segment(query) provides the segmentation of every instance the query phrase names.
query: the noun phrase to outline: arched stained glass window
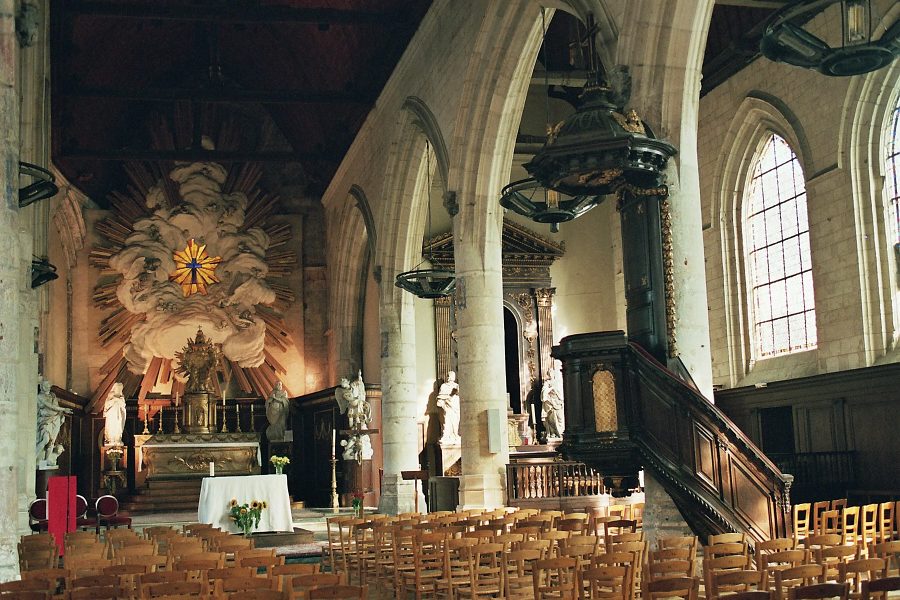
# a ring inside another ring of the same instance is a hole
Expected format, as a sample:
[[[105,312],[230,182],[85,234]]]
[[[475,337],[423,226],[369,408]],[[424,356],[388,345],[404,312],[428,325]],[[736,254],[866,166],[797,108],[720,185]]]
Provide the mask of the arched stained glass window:
[[[888,129],[886,133],[886,142],[885,146],[886,156],[885,181],[885,194],[891,210],[891,215],[894,221],[895,235],[894,243],[900,243],[900,97],[898,97],[897,104],[894,108],[892,117],[889,121]]]
[[[755,354],[757,359],[815,348],[817,340],[805,183],[801,166],[789,144],[779,136],[772,133],[756,160],[745,206],[744,230],[753,319]]]

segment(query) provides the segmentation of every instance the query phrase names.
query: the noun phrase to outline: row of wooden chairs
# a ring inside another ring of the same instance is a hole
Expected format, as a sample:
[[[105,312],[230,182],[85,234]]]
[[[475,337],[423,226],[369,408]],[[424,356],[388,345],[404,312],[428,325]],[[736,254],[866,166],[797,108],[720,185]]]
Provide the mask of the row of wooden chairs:
[[[848,506],[846,498],[836,500],[797,504],[793,506],[793,535],[795,539],[801,540],[810,535],[833,534],[843,535],[844,543],[858,544],[861,548],[876,542],[884,542],[900,538],[900,526],[897,516],[900,511],[900,501],[867,504],[860,506]]]

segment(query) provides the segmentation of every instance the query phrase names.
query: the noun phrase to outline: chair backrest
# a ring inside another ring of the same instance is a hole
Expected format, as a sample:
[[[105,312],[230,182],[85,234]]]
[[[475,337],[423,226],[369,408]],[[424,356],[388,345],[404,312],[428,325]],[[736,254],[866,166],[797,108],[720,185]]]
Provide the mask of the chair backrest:
[[[712,584],[711,589],[707,590],[707,598],[711,600],[719,597],[723,591],[736,592],[751,591],[750,585],[757,589],[761,589],[763,575],[760,571],[754,570],[733,570],[713,573],[711,577]]]
[[[40,498],[33,501],[29,506],[29,519],[35,522],[46,521],[48,517],[47,514],[47,500],[43,498]]]
[[[883,542],[893,539],[896,514],[894,502],[884,502],[878,505],[878,541]]]
[[[113,517],[118,514],[119,507],[119,503],[115,496],[109,495],[103,495],[98,498],[95,504],[95,509],[99,518],[104,519]]]
[[[789,590],[789,600],[819,600],[827,598],[839,598],[842,600],[848,600],[849,594],[849,584],[845,583],[822,583],[806,586],[798,586]]]
[[[87,515],[88,503],[85,497],[80,495],[76,495],[76,501],[75,512],[77,518],[83,518]]]
[[[841,532],[840,522],[841,512],[835,509],[828,509],[819,514],[818,519],[818,525],[817,534],[821,535],[830,534],[840,534]]]
[[[887,577],[880,579],[862,582],[860,600],[870,600],[871,594],[883,594],[882,598],[887,598],[887,592],[896,591],[900,591],[900,576],[894,577]]]
[[[583,570],[581,574],[583,589],[587,591],[587,596],[582,592],[581,598],[619,600],[629,600],[633,586],[631,566],[618,567],[608,566],[606,567],[594,567]]]
[[[362,600],[368,597],[367,586],[363,585],[334,585],[336,586],[321,587],[310,589],[307,593],[308,600],[327,599],[344,599],[349,600],[358,599]]]
[[[578,593],[578,565],[577,560],[573,558],[562,557],[540,560],[535,563],[532,571],[534,599],[538,600],[568,598],[575,598]]]
[[[696,600],[699,592],[699,578],[695,577],[677,577],[675,578],[658,579],[652,580],[646,577],[643,582],[643,598],[649,600],[659,597],[664,598],[678,597],[687,600]]]
[[[797,543],[808,536],[811,530],[811,525],[812,507],[810,503],[801,503],[793,506],[793,537]]]

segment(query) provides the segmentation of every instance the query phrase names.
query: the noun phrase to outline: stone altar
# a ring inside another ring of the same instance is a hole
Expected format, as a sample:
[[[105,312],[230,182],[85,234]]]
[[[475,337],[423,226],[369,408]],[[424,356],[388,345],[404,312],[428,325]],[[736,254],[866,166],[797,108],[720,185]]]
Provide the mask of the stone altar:
[[[255,433],[207,433],[201,434],[184,433],[174,434],[135,435],[136,467],[146,480],[202,478],[209,475],[209,462],[215,463],[215,476],[260,475],[260,457],[259,436]]]

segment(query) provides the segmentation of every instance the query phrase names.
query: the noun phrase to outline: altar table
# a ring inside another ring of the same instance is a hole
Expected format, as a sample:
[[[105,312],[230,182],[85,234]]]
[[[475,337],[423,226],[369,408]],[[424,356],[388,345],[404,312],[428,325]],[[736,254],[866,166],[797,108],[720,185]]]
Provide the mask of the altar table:
[[[262,511],[259,526],[253,531],[294,531],[286,475],[272,475],[257,475],[218,477],[206,477],[202,480],[198,510],[198,522],[207,523],[226,531],[238,533],[241,531],[229,516],[229,502],[235,498],[239,504],[248,504],[254,500],[267,501],[268,507]]]

